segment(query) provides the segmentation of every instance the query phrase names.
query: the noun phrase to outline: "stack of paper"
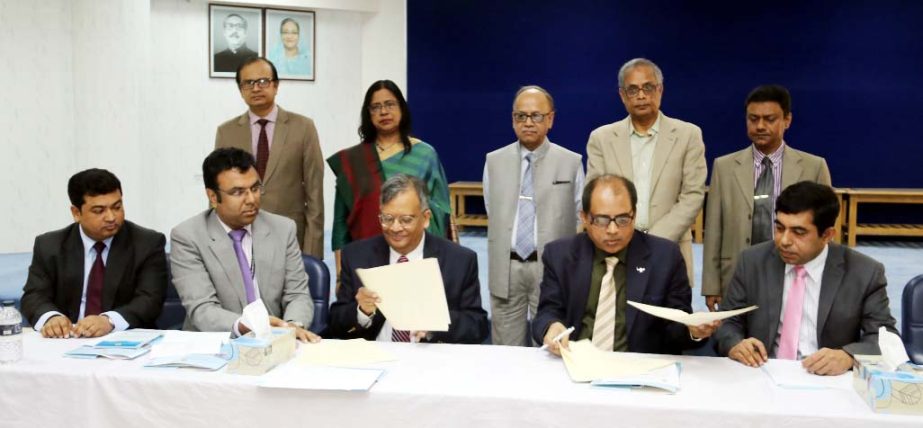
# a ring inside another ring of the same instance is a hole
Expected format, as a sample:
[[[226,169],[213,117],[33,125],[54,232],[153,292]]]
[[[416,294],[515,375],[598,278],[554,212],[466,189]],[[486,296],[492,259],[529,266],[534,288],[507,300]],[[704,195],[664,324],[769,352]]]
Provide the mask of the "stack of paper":
[[[314,365],[344,367],[359,367],[382,362],[397,361],[396,357],[373,342],[362,339],[342,340],[325,339],[320,342],[303,346],[296,360],[299,365]]]
[[[588,340],[583,340],[569,343],[569,349],[562,349],[561,351],[565,366],[571,379],[576,382],[592,382],[596,385],[611,386],[651,386],[674,391],[679,388],[679,373],[677,363],[671,360],[633,356],[618,353],[601,351]],[[661,388],[664,383],[669,384],[668,388]],[[676,371],[674,377],[670,370]]]
[[[395,329],[413,331],[448,331],[450,320],[443,282],[437,259],[428,258],[421,260],[394,264],[368,269],[357,269],[356,271],[364,286],[377,293],[381,300],[378,307]]]

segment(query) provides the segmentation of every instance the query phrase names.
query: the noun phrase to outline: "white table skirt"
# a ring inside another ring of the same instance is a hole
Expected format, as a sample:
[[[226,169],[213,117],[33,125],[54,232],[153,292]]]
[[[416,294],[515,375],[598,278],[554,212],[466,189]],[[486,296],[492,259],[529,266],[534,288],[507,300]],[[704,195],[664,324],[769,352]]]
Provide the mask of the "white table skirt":
[[[15,365],[0,366],[0,427],[219,427],[232,426],[267,428],[294,426],[331,427],[477,427],[674,427],[748,426],[783,427],[922,427],[923,417],[874,414],[853,390],[789,390],[776,387],[765,374],[724,358],[676,357],[683,362],[682,389],[675,396],[658,391],[597,388],[570,382],[561,360],[535,348],[496,346],[381,343],[400,360],[379,365],[387,371],[370,392],[337,392],[267,389],[255,386],[259,378],[224,373],[142,368],[146,356],[134,361],[82,360],[65,358],[60,355],[89,340],[71,339],[44,339],[32,331],[24,336],[25,358]],[[309,345],[300,345],[298,352],[305,352]]]

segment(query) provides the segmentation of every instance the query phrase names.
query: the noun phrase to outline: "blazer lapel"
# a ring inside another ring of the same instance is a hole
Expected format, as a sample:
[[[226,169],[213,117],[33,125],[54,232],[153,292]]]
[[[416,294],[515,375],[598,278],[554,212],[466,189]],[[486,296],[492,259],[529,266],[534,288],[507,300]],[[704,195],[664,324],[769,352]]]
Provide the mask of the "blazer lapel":
[[[774,246],[769,252],[769,257],[767,261],[767,268],[765,274],[767,287],[763,292],[767,293],[769,305],[765,314],[769,318],[765,324],[768,326],[768,330],[764,332],[764,344],[769,352],[771,353],[778,330],[781,314],[784,285],[785,264],[782,261],[778,252]]]
[[[285,155],[284,151],[288,127],[287,123],[289,118],[288,114],[285,110],[278,108],[277,120],[274,128],[271,148],[265,177],[263,178],[263,182],[267,182],[273,174],[279,163],[281,158]]]
[[[650,267],[649,265],[650,251],[646,242],[646,238],[642,232],[636,231],[634,236],[629,244],[626,259],[626,278],[627,300],[642,302],[648,285]],[[626,333],[630,338],[632,335],[631,330],[638,311],[633,307],[626,306]]]
[[[249,110],[240,116],[237,122],[238,128],[236,137],[230,139],[230,144],[231,146],[245,151],[254,155],[252,145],[252,139],[249,115]]]
[[[131,240],[128,229],[129,225],[126,221],[114,238],[106,260],[101,305],[102,311],[112,310],[114,307],[114,302],[117,291],[121,284],[126,269],[132,263]]]
[[[633,173],[632,156],[630,140],[630,116],[621,122],[616,126],[615,135],[615,143],[613,149],[615,153],[615,158],[620,169],[619,174],[633,181]]]
[[[676,133],[676,129],[671,120],[664,115],[660,128],[662,132],[658,135],[653,155],[653,167],[651,179],[651,188],[652,194],[656,187],[662,172],[667,163],[667,159],[675,144],[677,138]]]
[[[818,346],[822,347],[821,337],[824,330],[825,324],[833,305],[834,300],[837,295],[845,274],[845,251],[839,245],[833,244],[828,244],[828,253],[821,281],[821,286],[818,309],[817,320],[817,336]]]
[[[753,177],[754,171],[752,154],[752,150],[749,146],[748,148],[739,152],[734,158],[735,164],[733,170],[734,177],[743,198],[751,213],[753,209],[753,199],[755,186]]]
[[[68,317],[73,321],[76,322],[79,315],[80,305],[83,289],[84,282],[87,278],[84,277],[84,270],[85,252],[79,229],[80,225],[75,223],[69,233],[63,244],[64,248],[63,254],[67,255],[64,259],[62,283],[66,290],[65,307],[61,309],[67,312]]]
[[[207,225],[208,233],[212,240],[210,249],[222,268],[226,276],[228,285],[232,288],[238,297],[241,308],[247,306],[246,294],[244,288],[243,279],[231,238],[227,234],[219,222],[216,213],[212,210],[208,212]]]
[[[802,157],[791,149],[786,145],[783,152],[782,171],[781,178],[782,184],[781,188],[783,189],[799,181],[803,173],[803,168],[801,165]]]
[[[261,216],[258,215],[251,228],[252,232],[252,256],[255,261],[253,264],[261,296],[266,295],[273,284],[281,284],[284,282],[273,279],[284,271],[273,268],[285,265],[280,256],[276,246],[270,244],[271,236],[271,229],[268,222]],[[246,293],[244,289],[244,297],[246,300]],[[245,299],[243,304],[246,305]],[[266,294],[263,290],[267,290]]]

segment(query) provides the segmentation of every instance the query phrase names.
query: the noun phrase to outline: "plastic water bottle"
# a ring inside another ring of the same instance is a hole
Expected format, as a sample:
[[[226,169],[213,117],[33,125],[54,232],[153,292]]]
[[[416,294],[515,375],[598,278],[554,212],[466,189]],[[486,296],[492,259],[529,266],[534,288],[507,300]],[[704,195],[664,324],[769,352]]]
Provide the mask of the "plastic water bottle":
[[[14,301],[10,300],[4,300],[0,309],[0,364],[11,364],[19,361],[22,357],[22,317],[14,305]]]

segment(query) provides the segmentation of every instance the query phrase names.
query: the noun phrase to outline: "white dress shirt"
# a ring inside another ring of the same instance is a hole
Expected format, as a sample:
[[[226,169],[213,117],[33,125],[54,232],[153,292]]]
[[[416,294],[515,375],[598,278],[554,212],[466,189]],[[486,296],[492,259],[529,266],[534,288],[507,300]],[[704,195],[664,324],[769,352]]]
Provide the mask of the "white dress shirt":
[[[629,121],[631,131],[629,139],[631,144],[633,179],[637,193],[637,210],[635,218],[637,229],[646,230],[650,228],[650,198],[651,192],[653,155],[658,139],[660,123],[663,116],[660,112],[655,122],[649,130],[644,134],[639,133],[635,128],[633,122]]]
[[[819,300],[822,284],[822,279],[829,248],[826,245],[819,255],[804,265],[806,274],[804,279],[805,285],[801,324],[799,332],[798,355],[799,360],[818,351],[817,330],[817,322],[819,306]],[[789,292],[796,277],[795,265],[786,264],[783,285],[782,304],[780,314],[780,321],[773,347],[773,356],[778,348],[784,320],[785,309]]]
[[[381,330],[376,337],[376,341],[390,342],[392,338],[392,333],[393,329],[389,321],[385,320]],[[407,261],[415,261],[423,259],[423,251],[425,240],[425,233],[418,246],[406,254]],[[360,326],[364,328],[369,328],[372,323],[372,318],[362,312],[357,305],[357,320]],[[389,264],[395,264],[402,255],[389,246]],[[409,332],[413,342],[414,331]]]

